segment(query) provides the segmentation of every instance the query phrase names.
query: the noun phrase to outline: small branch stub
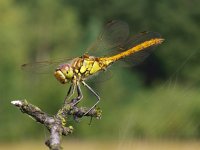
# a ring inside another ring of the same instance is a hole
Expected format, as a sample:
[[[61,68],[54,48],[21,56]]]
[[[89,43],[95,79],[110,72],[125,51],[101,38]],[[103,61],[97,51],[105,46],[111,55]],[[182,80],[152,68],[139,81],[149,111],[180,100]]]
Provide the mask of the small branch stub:
[[[20,109],[22,113],[24,113],[28,115],[36,121],[44,125],[48,129],[50,133],[50,137],[49,138],[45,143],[51,150],[59,150],[61,149],[61,145],[62,135],[65,136],[72,133],[73,131],[73,127],[71,126],[66,127],[67,122],[66,122],[68,115],[73,115],[73,116],[75,119],[80,118],[82,118],[84,115],[89,109],[85,107],[81,107],[79,108],[73,104],[75,102],[71,101],[70,103],[65,104],[58,110],[57,114],[52,116],[41,110],[41,109],[34,105],[29,103],[25,100],[13,100],[15,101],[11,101],[11,103]],[[86,116],[94,117],[100,120],[102,111],[98,108],[94,108],[96,109],[91,110]]]

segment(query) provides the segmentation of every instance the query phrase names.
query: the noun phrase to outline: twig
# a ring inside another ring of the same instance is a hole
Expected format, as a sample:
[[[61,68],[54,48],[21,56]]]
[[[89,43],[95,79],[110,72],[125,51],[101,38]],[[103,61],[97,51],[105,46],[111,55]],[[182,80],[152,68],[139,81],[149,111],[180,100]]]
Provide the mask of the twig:
[[[74,100],[71,100],[71,102],[65,104],[60,108],[56,114],[52,116],[43,111],[39,108],[36,106],[29,103],[25,100],[13,100],[15,101],[11,101],[11,103],[19,108],[23,113],[27,114],[37,122],[38,122],[44,125],[48,129],[50,133],[50,137],[49,138],[45,143],[51,150],[58,150],[62,149],[61,147],[61,143],[62,135],[66,136],[67,135],[72,133],[73,131],[73,127],[71,126],[66,127],[67,123],[67,119],[68,115],[73,115],[74,119],[77,120],[78,118],[82,118],[84,115],[89,109],[85,107],[81,107],[79,108],[76,106],[74,106],[75,102]],[[94,108],[96,109],[91,110],[86,116],[94,117],[100,120],[102,111],[98,108]]]

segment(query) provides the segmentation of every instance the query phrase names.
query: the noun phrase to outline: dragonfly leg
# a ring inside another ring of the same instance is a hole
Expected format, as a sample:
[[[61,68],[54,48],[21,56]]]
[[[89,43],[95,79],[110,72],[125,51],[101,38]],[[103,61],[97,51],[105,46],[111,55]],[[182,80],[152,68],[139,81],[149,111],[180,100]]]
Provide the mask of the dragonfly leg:
[[[73,106],[77,105],[77,104],[82,100],[83,96],[80,86],[79,82],[77,85],[77,92],[78,96],[74,99],[72,100],[75,101],[74,105]]]
[[[71,84],[66,96],[64,102],[66,104],[68,99],[74,94],[75,89],[75,85],[73,84]]]
[[[100,101],[100,96],[88,85],[83,81],[82,80],[82,84],[88,88],[96,97],[97,98],[97,102],[83,115],[85,115],[89,113]]]

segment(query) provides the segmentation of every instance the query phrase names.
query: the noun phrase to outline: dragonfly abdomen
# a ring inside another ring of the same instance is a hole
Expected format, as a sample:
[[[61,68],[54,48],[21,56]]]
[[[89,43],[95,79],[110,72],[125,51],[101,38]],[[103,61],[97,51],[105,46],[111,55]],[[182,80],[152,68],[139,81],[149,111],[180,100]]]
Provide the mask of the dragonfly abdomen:
[[[162,43],[164,39],[160,38],[154,38],[149,40],[148,40],[141,43],[126,50],[113,56],[108,57],[104,57],[100,59],[103,61],[106,61],[110,63],[112,63],[116,61],[124,58],[138,52],[146,49],[152,46],[158,45]]]

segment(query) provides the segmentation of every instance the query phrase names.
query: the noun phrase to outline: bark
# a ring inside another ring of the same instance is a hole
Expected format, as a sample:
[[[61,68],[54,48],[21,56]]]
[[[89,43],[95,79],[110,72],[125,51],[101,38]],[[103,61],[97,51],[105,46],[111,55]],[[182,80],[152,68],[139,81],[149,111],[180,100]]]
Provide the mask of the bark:
[[[61,144],[62,136],[65,136],[72,133],[73,131],[73,127],[71,126],[67,126],[67,121],[66,121],[68,116],[71,115],[73,116],[75,120],[79,120],[77,119],[86,116],[94,117],[100,120],[102,111],[98,108],[92,109],[88,114],[84,115],[89,109],[85,107],[80,107],[74,106],[75,102],[74,99],[70,102],[63,105],[58,111],[55,115],[50,115],[43,111],[41,109],[34,105],[29,103],[25,100],[15,100],[11,102],[11,103],[17,107],[24,113],[28,115],[36,121],[44,125],[48,129],[50,133],[50,137],[48,139],[45,143],[51,150],[58,150],[62,149]]]

